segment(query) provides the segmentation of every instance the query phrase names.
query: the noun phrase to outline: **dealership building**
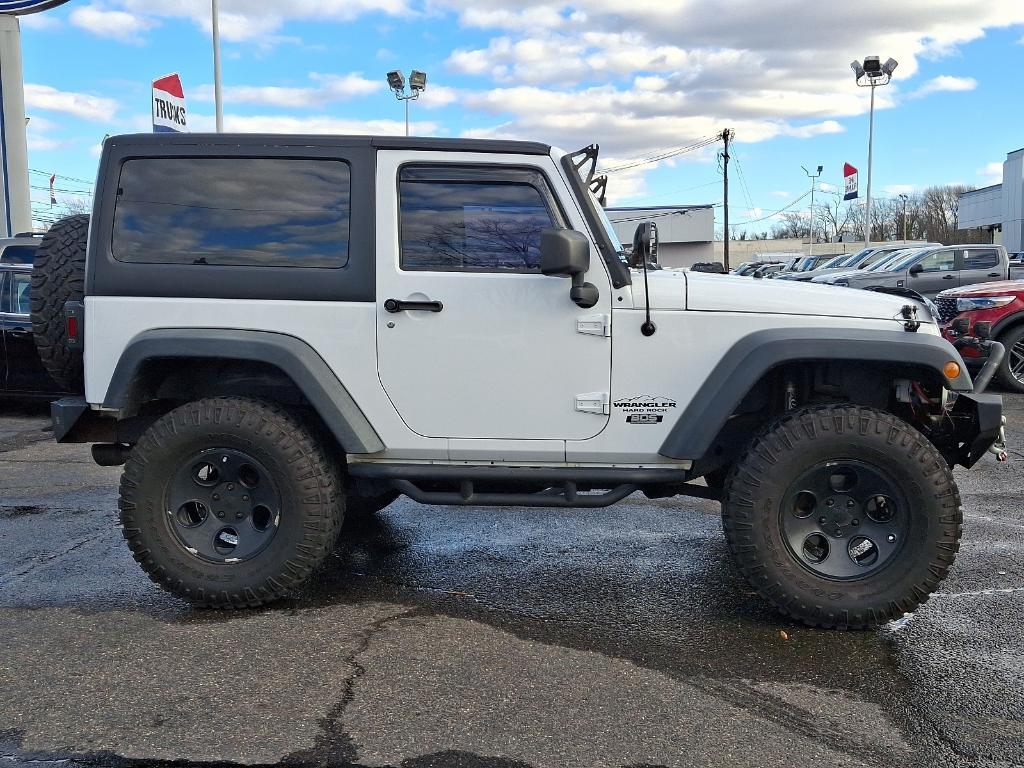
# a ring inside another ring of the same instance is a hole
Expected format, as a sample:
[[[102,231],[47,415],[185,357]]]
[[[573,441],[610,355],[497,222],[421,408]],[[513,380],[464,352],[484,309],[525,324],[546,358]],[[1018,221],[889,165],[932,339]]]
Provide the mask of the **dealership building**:
[[[1024,147],[1008,154],[1003,166],[1003,183],[961,194],[959,199],[958,212],[958,229],[982,228],[992,232],[994,242],[1003,244],[1010,253],[1024,252]]]
[[[616,207],[606,208],[606,212],[621,242],[628,247],[632,243],[637,224],[649,220],[657,223],[659,236],[658,253],[659,263],[666,267],[687,267],[699,262],[710,262],[714,260],[714,209],[711,204],[650,207]]]

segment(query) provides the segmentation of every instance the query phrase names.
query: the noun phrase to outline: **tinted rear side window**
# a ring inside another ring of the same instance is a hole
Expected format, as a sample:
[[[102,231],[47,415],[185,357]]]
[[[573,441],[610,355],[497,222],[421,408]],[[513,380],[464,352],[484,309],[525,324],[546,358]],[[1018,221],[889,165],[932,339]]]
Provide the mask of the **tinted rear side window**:
[[[34,261],[36,246],[9,246],[0,253],[0,261],[12,264],[26,264],[31,265]]]
[[[118,261],[140,263],[327,268],[343,268],[348,260],[350,221],[350,169],[343,161],[276,158],[155,158],[128,160],[122,165],[114,217],[111,252]]]
[[[985,249],[966,249],[963,269],[987,269],[996,267],[999,263],[999,258],[997,250]]]

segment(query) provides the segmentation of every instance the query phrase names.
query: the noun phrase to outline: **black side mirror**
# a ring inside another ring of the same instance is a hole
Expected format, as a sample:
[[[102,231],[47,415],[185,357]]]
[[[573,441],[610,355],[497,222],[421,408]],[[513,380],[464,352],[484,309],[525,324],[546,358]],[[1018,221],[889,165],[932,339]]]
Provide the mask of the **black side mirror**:
[[[909,268],[909,275],[914,276],[921,274],[924,270],[922,263],[918,263]]]
[[[657,224],[652,221],[645,221],[638,225],[635,231],[633,241],[633,249],[630,259],[630,265],[635,268],[641,268],[646,260],[648,268],[658,269],[658,241],[659,241]]]
[[[569,298],[582,308],[592,308],[600,298],[597,287],[584,281],[584,276],[590,266],[590,246],[589,239],[581,233],[566,229],[546,229],[541,231],[540,242],[540,268],[543,275],[569,277],[573,280]]]

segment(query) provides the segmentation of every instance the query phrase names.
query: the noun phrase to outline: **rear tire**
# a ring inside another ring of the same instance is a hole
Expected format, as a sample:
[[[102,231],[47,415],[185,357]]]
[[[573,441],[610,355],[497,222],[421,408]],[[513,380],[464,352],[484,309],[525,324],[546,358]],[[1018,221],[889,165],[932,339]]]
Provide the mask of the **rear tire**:
[[[726,484],[723,511],[724,533],[739,570],[762,596],[784,614],[814,627],[863,629],[897,618],[925,601],[947,574],[958,550],[962,526],[961,499],[951,471],[935,447],[913,427],[890,414],[865,407],[840,405],[808,408],[787,414],[765,428],[754,440],[734,468]]]
[[[1024,324],[1011,329],[1000,337],[999,341],[1006,347],[1005,355],[997,371],[999,383],[1008,390],[1019,393],[1024,393]],[[1014,374],[1014,368],[1018,370],[1018,374]]]
[[[54,380],[69,391],[80,392],[83,388],[83,359],[80,352],[69,348],[63,308],[68,301],[83,301],[84,292],[87,237],[90,217],[82,213],[59,220],[44,235],[36,252],[31,279],[31,317],[35,343],[43,365]]]
[[[152,424],[132,450],[122,475],[119,506],[123,534],[135,559],[154,582],[166,590],[201,607],[226,608],[256,606],[278,599],[304,582],[332,551],[343,519],[344,496],[338,469],[308,428],[283,409],[262,401],[239,398],[212,398],[180,406]]]

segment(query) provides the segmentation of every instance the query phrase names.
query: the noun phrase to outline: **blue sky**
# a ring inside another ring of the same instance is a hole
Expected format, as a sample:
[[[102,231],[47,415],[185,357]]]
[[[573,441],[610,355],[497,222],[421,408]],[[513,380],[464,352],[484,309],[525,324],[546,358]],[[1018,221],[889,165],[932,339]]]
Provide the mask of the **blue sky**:
[[[882,196],[952,181],[980,186],[998,181],[1004,154],[1024,145],[1024,106],[1018,81],[1024,69],[1024,1],[988,0],[982,5],[950,0],[864,0],[849,7],[802,0],[701,2],[697,0],[591,0],[576,3],[479,0],[221,0],[226,118],[229,131],[402,133],[404,109],[385,88],[386,70],[420,68],[429,73],[428,91],[413,107],[413,131],[420,134],[517,137],[547,141],[569,150],[596,141],[609,165],[695,142],[725,127],[734,127],[739,166],[730,200],[733,222],[769,217],[810,187],[800,166],[824,165],[823,182],[839,186],[844,160],[866,169],[867,91],[855,87],[849,61],[874,53],[901,61],[892,85],[879,91],[876,115],[875,193]],[[181,74],[193,128],[212,128],[212,68],[206,0],[73,0],[59,9],[23,19],[24,69],[33,185],[52,172],[66,177],[57,188],[85,190],[95,173],[99,142],[105,134],[149,130],[150,80],[175,70]],[[713,147],[612,175],[609,190],[613,205],[720,203],[720,179]],[[771,217],[751,229],[771,228]]]

